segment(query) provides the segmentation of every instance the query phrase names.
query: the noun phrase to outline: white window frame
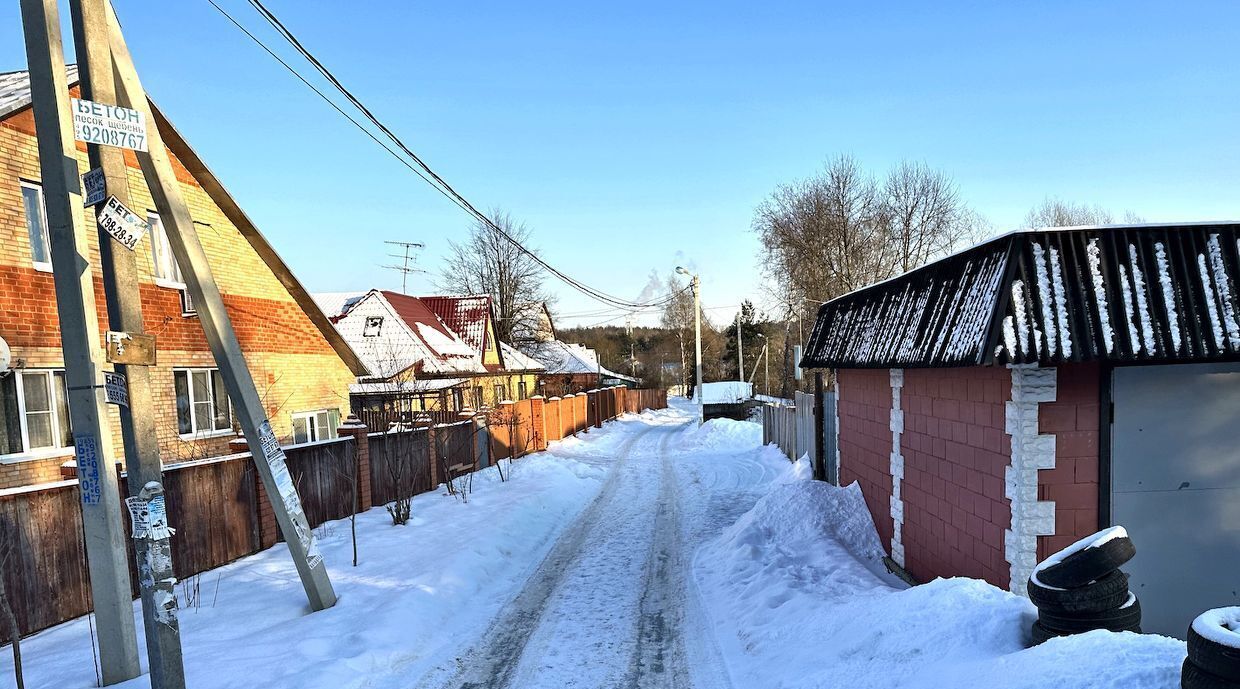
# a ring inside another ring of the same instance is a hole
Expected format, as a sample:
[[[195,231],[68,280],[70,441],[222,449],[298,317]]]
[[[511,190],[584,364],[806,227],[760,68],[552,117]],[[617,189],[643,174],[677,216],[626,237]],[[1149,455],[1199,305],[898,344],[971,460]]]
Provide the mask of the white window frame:
[[[182,316],[192,316],[197,314],[184,279],[184,276],[172,252],[164,224],[158,213],[149,210],[146,220],[150,226],[150,235],[154,282],[157,286],[180,291]]]
[[[336,429],[331,427],[332,420],[331,414],[334,410],[339,416],[339,410],[325,408],[311,411],[297,412],[292,414],[292,430],[293,442],[297,444],[315,442],[329,439],[336,436],[331,435]],[[306,439],[298,440],[296,433],[296,423],[299,419],[306,422],[307,435]],[[319,426],[316,419],[320,415],[325,415],[324,425],[326,437],[319,437]]]
[[[19,180],[21,189],[31,189],[37,192],[40,205],[41,217],[43,223],[42,232],[47,244],[49,261],[43,262],[33,260],[34,250],[33,244],[31,248],[32,264],[35,269],[42,272],[52,272],[53,268],[50,259],[50,230],[47,223],[46,203],[43,189],[41,184],[24,180]],[[29,226],[25,224],[26,219],[24,202],[25,198],[22,193],[23,209],[23,224],[26,229],[29,242]]]
[[[0,459],[11,461],[23,459],[38,458],[53,456],[68,455],[73,453],[73,444],[61,445],[62,431],[57,411],[58,395],[67,395],[67,390],[60,391],[55,384],[55,373],[64,373],[64,369],[25,369],[13,371],[20,430],[22,450],[15,453],[0,454]],[[36,448],[31,448],[28,423],[28,412],[25,400],[25,380],[26,376],[38,376],[46,378],[49,394],[49,411],[53,445]]]
[[[190,440],[215,437],[234,434],[235,412],[231,404],[231,399],[227,397],[227,390],[221,391],[215,389],[215,374],[220,370],[216,368],[205,368],[175,367],[173,371],[173,382],[174,400],[177,393],[175,380],[178,373],[185,373],[187,381],[186,390],[189,401],[189,409],[190,433],[180,433],[179,418],[176,419],[178,434],[181,439]],[[194,373],[207,373],[210,403],[212,404],[211,429],[198,429],[197,418],[194,412]],[[224,428],[215,428],[215,419],[214,410],[219,394],[223,394],[227,402],[229,414],[229,425]],[[179,400],[176,407],[175,412],[179,414]]]

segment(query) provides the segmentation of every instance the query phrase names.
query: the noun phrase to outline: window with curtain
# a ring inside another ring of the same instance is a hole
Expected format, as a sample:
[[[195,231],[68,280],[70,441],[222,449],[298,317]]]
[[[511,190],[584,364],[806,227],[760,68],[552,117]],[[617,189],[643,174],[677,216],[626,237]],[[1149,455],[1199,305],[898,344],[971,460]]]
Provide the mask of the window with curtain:
[[[57,370],[21,370],[0,377],[0,454],[14,454],[72,447],[72,437],[67,400],[67,392],[64,372]]]
[[[50,241],[45,208],[43,191],[40,185],[24,181],[20,184],[26,225],[31,249],[32,261],[36,268],[47,270],[51,270]]]

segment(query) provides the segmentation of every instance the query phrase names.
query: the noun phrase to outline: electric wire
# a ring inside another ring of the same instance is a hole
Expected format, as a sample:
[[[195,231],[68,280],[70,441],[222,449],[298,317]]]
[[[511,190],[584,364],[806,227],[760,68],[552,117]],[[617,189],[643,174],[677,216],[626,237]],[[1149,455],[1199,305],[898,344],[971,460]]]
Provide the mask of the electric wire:
[[[412,165],[362,124],[346,113],[330,98],[306,79],[214,1],[207,0],[215,9],[314,92],[413,172],[425,182],[476,220],[508,241],[517,249],[557,278],[585,295],[608,305],[630,309],[636,309],[666,305],[690,287],[682,289],[645,302],[636,302],[616,297],[589,286],[553,267],[484,214],[451,186],[384,124],[325,66],[295,36],[260,0],[248,0],[252,7],[305,59],[381,132],[417,166]]]

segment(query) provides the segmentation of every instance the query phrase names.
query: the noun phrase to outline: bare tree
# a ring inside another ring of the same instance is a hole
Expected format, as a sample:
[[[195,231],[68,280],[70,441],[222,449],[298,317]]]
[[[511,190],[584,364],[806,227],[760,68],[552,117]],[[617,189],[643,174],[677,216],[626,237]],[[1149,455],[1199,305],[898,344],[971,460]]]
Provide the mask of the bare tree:
[[[1042,202],[1031,209],[1025,217],[1025,225],[1032,228],[1047,227],[1063,227],[1087,225],[1104,225],[1116,222],[1114,214],[1100,205],[1077,204],[1057,197],[1045,197]],[[1122,218],[1125,223],[1138,223],[1145,222],[1144,218],[1131,211],[1125,211]]]
[[[681,379],[680,383],[686,395],[689,394],[691,383],[691,370],[688,351],[692,345],[694,334],[694,300],[691,290],[686,290],[683,284],[672,275],[667,278],[666,285],[667,293],[673,295],[671,299],[663,308],[661,323],[663,327],[674,332],[679,347]]]
[[[887,224],[890,244],[901,272],[906,272],[927,262],[934,257],[948,253],[972,239],[976,220],[961,201],[956,185],[945,173],[929,168],[926,164],[904,161],[894,167],[884,181],[884,218]]]
[[[537,331],[541,326],[537,310],[530,308],[531,304],[550,301],[543,284],[546,276],[539,264],[496,229],[478,220],[470,229],[467,238],[461,242],[449,241],[450,251],[438,283],[439,289],[458,294],[490,294],[493,300],[499,340],[511,343],[513,330]],[[490,214],[494,223],[510,237],[528,247],[529,229],[522,223],[517,223],[507,212],[497,209]]]

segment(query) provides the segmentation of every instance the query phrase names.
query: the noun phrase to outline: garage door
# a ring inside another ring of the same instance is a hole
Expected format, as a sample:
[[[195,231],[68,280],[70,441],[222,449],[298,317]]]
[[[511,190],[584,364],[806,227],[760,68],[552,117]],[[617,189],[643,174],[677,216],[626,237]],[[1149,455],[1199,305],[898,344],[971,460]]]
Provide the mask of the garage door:
[[[1131,367],[1115,368],[1113,378],[1114,421],[1112,427],[1112,522],[1127,527],[1137,547],[1137,556],[1128,566],[1132,589],[1141,598],[1144,631],[1183,637],[1192,618],[1205,609],[1240,604],[1240,363]]]

